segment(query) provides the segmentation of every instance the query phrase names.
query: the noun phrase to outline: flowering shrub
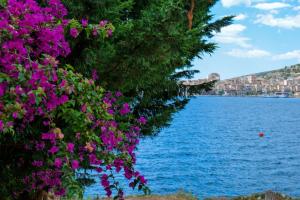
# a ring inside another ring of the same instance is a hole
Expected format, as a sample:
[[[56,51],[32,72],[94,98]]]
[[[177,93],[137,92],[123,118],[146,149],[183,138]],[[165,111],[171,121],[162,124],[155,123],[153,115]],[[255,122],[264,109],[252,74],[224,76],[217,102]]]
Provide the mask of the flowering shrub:
[[[133,188],[137,187],[147,192],[146,181],[141,174],[133,169],[136,161],[134,151],[139,140],[140,126],[146,123],[146,118],[132,119],[130,112],[130,106],[126,103],[122,103],[122,93],[105,92],[101,87],[96,85],[93,79],[88,79],[73,71],[71,66],[60,67],[59,58],[67,56],[71,51],[65,36],[75,39],[81,34],[98,42],[102,39],[112,35],[113,27],[105,20],[96,25],[90,25],[86,19],[79,21],[65,19],[67,12],[59,0],[48,0],[46,7],[41,7],[35,0],[8,0],[0,11],[0,153],[0,186],[0,193],[2,197],[22,199],[32,197],[44,191],[54,193],[59,196],[76,197],[82,198],[84,186],[88,182],[98,177],[108,196],[112,196],[112,189],[116,189],[116,197],[122,199],[124,194],[114,177],[114,173],[123,173],[126,179],[130,180],[128,185]],[[97,172],[97,176],[92,175],[85,170],[93,170]],[[97,74],[93,74],[93,78],[97,78]]]

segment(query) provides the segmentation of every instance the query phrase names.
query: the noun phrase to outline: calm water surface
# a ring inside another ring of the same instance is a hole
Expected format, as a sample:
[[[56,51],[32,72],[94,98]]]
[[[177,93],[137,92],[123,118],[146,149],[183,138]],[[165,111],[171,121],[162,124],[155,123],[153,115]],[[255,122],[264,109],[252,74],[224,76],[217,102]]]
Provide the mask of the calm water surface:
[[[300,99],[279,99],[224,97],[198,97],[191,100],[185,109],[175,115],[171,126],[165,129],[157,136],[153,138],[147,138],[141,141],[138,152],[138,168],[147,178],[152,192],[158,194],[165,194],[175,192],[182,188],[195,194],[201,198],[205,197],[222,195],[231,196],[242,195],[264,191],[270,189],[295,196],[300,196]],[[99,193],[99,187],[92,187],[87,189],[87,195]],[[264,139],[258,136],[259,131],[265,133]],[[132,192],[128,190],[127,194]]]

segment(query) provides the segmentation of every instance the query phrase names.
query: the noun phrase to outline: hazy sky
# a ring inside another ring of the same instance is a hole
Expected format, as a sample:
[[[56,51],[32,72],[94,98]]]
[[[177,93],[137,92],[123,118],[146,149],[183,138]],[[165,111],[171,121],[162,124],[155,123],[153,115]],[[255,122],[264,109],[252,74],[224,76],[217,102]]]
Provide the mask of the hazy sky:
[[[300,0],[277,0],[273,1],[267,0],[220,0],[213,9],[212,12],[216,18],[227,15],[237,15],[233,24],[222,29],[221,33],[216,34],[213,40],[218,43],[219,47],[212,56],[207,55],[201,60],[195,59],[193,63],[196,69],[198,69],[202,72],[194,77],[201,78],[206,77],[209,73],[216,72],[220,74],[222,79],[280,68],[289,65],[300,63]]]

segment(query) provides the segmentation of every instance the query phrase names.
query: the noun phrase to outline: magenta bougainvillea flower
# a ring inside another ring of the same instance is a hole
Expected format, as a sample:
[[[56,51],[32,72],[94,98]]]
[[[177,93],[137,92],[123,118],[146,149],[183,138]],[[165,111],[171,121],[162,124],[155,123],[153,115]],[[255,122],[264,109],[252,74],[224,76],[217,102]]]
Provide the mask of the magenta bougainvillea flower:
[[[71,153],[75,152],[74,151],[74,146],[76,146],[72,143],[67,143],[67,151]]]
[[[55,158],[54,165],[56,168],[61,168],[63,163],[61,158]]]
[[[73,38],[77,38],[78,34],[79,36],[79,31],[75,28],[71,28],[70,30],[70,34]]]
[[[99,79],[99,77],[97,73],[97,71],[98,70],[94,69],[92,71],[92,79],[95,81]]]
[[[106,20],[101,20],[99,24],[102,28],[103,27],[109,22]]]
[[[83,27],[87,27],[88,25],[88,20],[87,19],[83,19],[82,18],[81,23]]]
[[[71,164],[73,170],[74,169],[75,170],[79,168],[79,161],[75,160],[73,160]]]
[[[138,120],[139,123],[143,124],[143,125],[147,123],[147,119],[145,117],[141,116]]]
[[[111,37],[112,35],[112,30],[110,28],[107,32],[108,37]]]
[[[0,83],[0,97],[4,95],[6,90],[7,84],[6,82],[2,82],[4,83]]]
[[[3,131],[4,125],[3,121],[1,119],[0,121],[0,131]]]
[[[124,103],[126,104],[123,104],[121,111],[120,109],[120,114],[123,115],[125,115],[129,113],[130,112],[130,108],[128,103]]]
[[[56,146],[52,146],[49,150],[48,152],[51,154],[54,154],[58,152],[59,150],[60,149]]]

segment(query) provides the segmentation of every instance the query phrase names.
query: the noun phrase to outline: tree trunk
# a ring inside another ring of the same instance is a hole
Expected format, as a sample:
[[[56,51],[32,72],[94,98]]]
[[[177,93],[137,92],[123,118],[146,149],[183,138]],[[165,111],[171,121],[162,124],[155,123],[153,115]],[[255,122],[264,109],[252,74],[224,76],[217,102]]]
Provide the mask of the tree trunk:
[[[193,14],[195,6],[195,0],[191,0],[191,5],[190,9],[187,14],[188,22],[188,27],[190,31],[192,29],[193,19]]]

